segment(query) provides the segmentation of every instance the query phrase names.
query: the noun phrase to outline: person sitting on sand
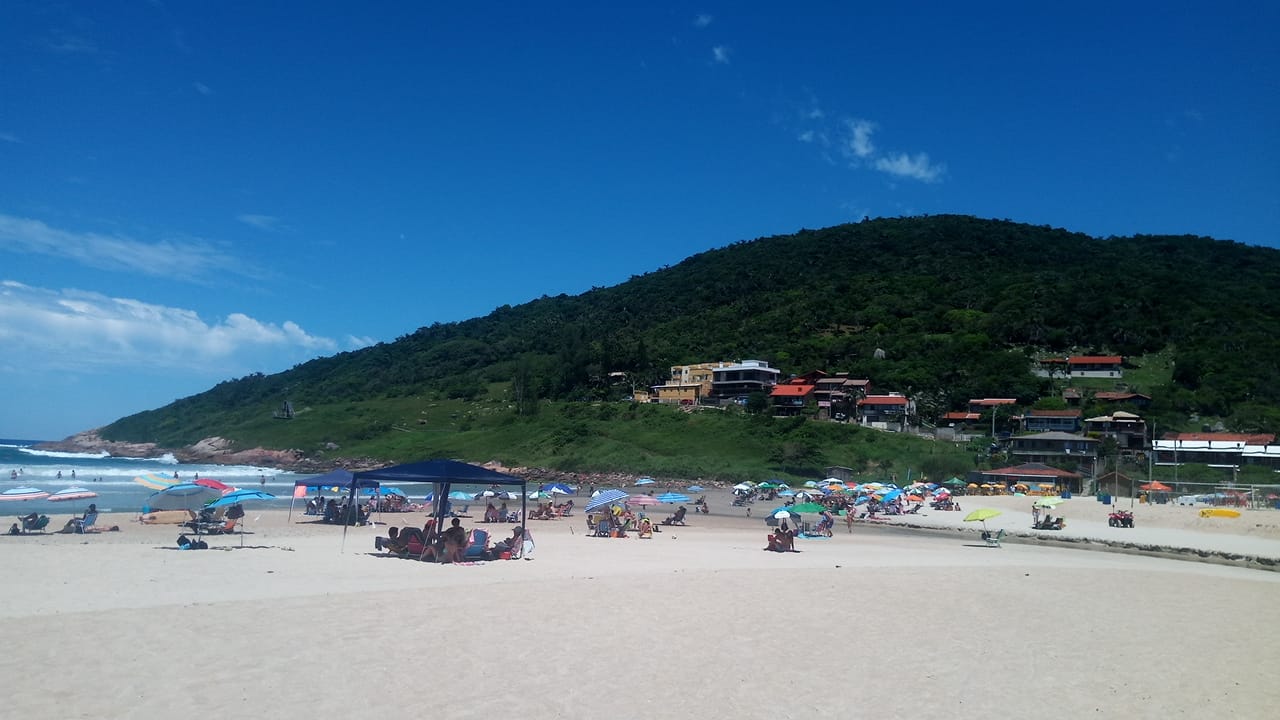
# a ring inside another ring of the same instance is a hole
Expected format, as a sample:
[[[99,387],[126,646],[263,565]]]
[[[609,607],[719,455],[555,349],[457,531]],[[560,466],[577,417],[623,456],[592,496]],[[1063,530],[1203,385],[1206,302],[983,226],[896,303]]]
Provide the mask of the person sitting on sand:
[[[493,557],[497,558],[501,557],[502,553],[510,553],[510,557],[515,557],[519,554],[524,538],[524,529],[520,526],[515,526],[511,538],[499,541],[493,546],[492,551]]]
[[[794,552],[794,539],[795,533],[790,528],[787,523],[783,520],[773,534],[768,536],[768,546],[763,550],[779,552]]]
[[[404,541],[399,538],[400,533],[398,527],[393,526],[388,528],[388,537],[379,536],[375,538],[375,549],[380,551],[385,549],[391,552],[398,552],[403,549]]]
[[[492,502],[489,502],[486,507],[483,517],[482,522],[489,523],[499,522],[497,509]]]
[[[441,534],[443,549],[443,555],[446,562],[458,563],[462,561],[467,542],[467,532],[461,526],[460,519],[453,517],[450,527]]]

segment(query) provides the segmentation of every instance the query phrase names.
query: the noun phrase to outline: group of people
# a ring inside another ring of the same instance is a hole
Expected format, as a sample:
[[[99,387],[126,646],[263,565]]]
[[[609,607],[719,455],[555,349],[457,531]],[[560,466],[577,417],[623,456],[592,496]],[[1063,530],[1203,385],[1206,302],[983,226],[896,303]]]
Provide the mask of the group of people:
[[[321,515],[321,522],[339,524],[362,525],[367,524],[372,508],[367,504],[361,504],[357,501],[353,506],[349,497],[343,497],[340,502],[334,498],[325,499],[321,496],[308,502],[306,514],[311,515]]]
[[[495,506],[493,502],[487,503],[481,522],[485,523],[512,522],[518,520],[518,513],[513,512],[508,509],[507,501],[503,501],[499,506]]]
[[[564,503],[555,506],[552,502],[540,503],[538,507],[529,513],[529,519],[549,520],[570,515],[574,505],[573,500],[569,500]]]
[[[436,532],[435,518],[430,518],[421,530],[415,527],[389,527],[387,537],[375,537],[375,549],[406,557],[414,556],[418,559],[434,562],[461,563],[465,561],[468,545],[468,531],[462,527],[460,518],[451,518],[449,527],[440,532]],[[519,556],[523,550],[527,535],[522,526],[516,526],[511,537],[482,549],[482,556],[485,560]]]

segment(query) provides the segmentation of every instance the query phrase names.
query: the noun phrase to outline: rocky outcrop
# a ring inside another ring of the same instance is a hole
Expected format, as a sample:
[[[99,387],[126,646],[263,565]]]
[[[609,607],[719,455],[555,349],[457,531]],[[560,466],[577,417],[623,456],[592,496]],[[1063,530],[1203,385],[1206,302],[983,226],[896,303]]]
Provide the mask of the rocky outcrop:
[[[351,460],[329,459],[322,462],[313,461],[297,450],[277,450],[262,448],[237,449],[232,441],[219,437],[209,437],[184,448],[166,448],[153,443],[120,442],[107,440],[101,437],[96,430],[82,432],[60,441],[39,444],[38,448],[43,450],[92,454],[105,452],[114,457],[149,458],[172,454],[179,462],[230,465],[248,465],[266,467],[284,471],[305,472],[323,472],[338,466],[360,469],[384,464],[371,459]]]

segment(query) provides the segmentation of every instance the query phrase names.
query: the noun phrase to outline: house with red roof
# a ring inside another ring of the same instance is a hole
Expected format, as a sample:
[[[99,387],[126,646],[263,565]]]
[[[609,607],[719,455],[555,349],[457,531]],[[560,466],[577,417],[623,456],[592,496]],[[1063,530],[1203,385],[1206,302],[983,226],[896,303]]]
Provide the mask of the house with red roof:
[[[1066,359],[1069,377],[1100,377],[1105,378],[1122,377],[1123,373],[1122,367],[1123,361],[1123,356],[1073,356]]]
[[[885,395],[869,395],[860,399],[857,403],[857,415],[859,423],[891,429],[904,429],[907,416],[914,411],[913,405],[907,397],[896,393]]]
[[[1080,432],[1082,425],[1082,412],[1078,409],[1056,410],[1034,409],[1025,412],[1022,419],[1023,430],[1030,433],[1045,432],[1062,432],[1071,433]]]
[[[773,414],[777,416],[793,416],[801,414],[812,402],[816,385],[800,380],[774,385],[769,395],[771,401]]]

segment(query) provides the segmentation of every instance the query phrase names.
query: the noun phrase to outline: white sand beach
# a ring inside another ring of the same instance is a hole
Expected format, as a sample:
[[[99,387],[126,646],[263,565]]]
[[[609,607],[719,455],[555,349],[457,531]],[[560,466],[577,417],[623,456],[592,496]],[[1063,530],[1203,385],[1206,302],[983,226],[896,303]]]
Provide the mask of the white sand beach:
[[[125,514],[98,520],[120,532],[0,537],[0,573],[9,580],[0,616],[5,716],[26,718],[315,717],[581,718],[595,716],[767,718],[855,717],[986,718],[1047,714],[1053,717],[1269,717],[1280,700],[1273,676],[1280,654],[1280,630],[1271,616],[1280,593],[1280,572],[1020,541],[989,549],[971,532],[910,531],[861,523],[828,539],[801,539],[794,554],[763,553],[765,524],[713,495],[711,516],[690,516],[687,527],[665,527],[652,540],[588,538],[582,516],[529,524],[538,546],[532,559],[449,566],[382,557],[373,552],[373,537],[386,527],[351,527],[342,549],[342,527],[287,521],[283,510],[249,511],[246,535],[212,537],[208,551],[178,551],[176,526],[141,525]],[[1165,507],[1139,508],[1135,538],[1216,544],[1265,556],[1274,548],[1280,513],[1264,512],[1207,529]],[[1090,498],[1060,505],[1071,533],[1108,537],[1104,509]],[[964,507],[1010,505],[990,527],[1029,528],[1029,498],[971,498]],[[964,529],[955,513],[932,513],[909,521]],[[384,522],[421,525],[421,513],[381,518]]]

